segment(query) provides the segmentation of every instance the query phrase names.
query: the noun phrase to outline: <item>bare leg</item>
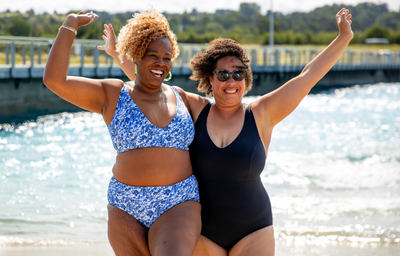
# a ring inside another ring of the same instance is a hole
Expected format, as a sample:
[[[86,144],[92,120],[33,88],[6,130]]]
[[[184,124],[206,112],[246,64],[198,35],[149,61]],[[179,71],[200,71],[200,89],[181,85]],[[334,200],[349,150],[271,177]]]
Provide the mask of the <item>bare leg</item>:
[[[232,256],[274,256],[275,252],[275,246],[274,231],[273,226],[269,226],[262,229],[256,231],[246,236],[236,243],[234,247],[230,250],[229,255]]]
[[[209,239],[201,235],[195,249],[193,256],[227,256],[228,254],[225,249]]]
[[[149,248],[152,255],[156,256],[160,255],[167,256],[192,256],[200,235],[201,227],[201,219],[200,212],[201,208],[200,203],[193,201],[186,201],[173,207],[161,215],[152,225],[149,230]]]
[[[133,217],[124,211],[123,211],[112,205],[108,205],[108,235],[109,241],[113,249],[116,256],[133,256],[131,255],[140,256],[150,256],[150,254],[147,243],[147,238],[148,232],[147,228],[138,221]]]

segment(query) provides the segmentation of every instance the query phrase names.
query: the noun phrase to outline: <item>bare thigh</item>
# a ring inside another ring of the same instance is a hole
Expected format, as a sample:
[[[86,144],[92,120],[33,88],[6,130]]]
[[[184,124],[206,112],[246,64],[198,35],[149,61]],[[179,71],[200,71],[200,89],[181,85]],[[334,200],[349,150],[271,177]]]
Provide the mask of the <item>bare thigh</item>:
[[[195,249],[193,256],[227,256],[228,254],[226,250],[222,247],[209,239],[201,235]]]
[[[192,256],[195,247],[199,238],[201,229],[201,218],[200,214],[201,208],[200,203],[195,201],[186,201],[171,208],[160,216],[149,229],[148,243],[151,254],[155,256],[159,255],[168,256]]]
[[[263,228],[252,233],[246,236],[239,241],[235,245],[229,252],[229,256],[274,256],[275,252],[275,247],[274,230],[272,225],[267,227]]]
[[[108,205],[108,235],[109,241],[116,255],[117,256],[133,255],[138,256],[151,256],[148,248],[148,229],[137,220],[133,217],[124,211],[112,205]]]

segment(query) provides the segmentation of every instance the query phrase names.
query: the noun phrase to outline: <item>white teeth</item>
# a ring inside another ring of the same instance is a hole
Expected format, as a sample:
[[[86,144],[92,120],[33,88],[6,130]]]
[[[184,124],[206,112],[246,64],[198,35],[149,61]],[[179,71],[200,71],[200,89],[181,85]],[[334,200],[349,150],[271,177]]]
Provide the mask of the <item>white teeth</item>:
[[[225,92],[230,93],[234,93],[238,90],[225,90]]]
[[[152,70],[150,71],[156,74],[161,75],[165,72],[158,70]]]

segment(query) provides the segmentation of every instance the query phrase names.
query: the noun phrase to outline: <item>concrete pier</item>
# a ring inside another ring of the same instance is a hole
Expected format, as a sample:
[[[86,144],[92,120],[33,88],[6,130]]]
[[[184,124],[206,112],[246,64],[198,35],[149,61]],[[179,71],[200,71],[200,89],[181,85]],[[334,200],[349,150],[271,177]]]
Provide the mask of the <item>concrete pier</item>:
[[[65,101],[56,95],[43,85],[42,78],[46,59],[54,39],[11,37],[0,37],[0,123],[9,122],[13,120],[34,117],[41,114],[80,110],[79,108]],[[345,52],[338,62],[316,86],[314,91],[360,84],[372,84],[382,82],[400,82],[400,51],[351,51]],[[253,89],[247,95],[263,95],[279,87],[292,78],[298,75],[307,63],[321,51],[324,47],[276,47],[273,51],[266,46],[244,46],[250,57],[254,78]],[[127,82],[128,79],[112,59],[103,52],[97,50],[96,46],[104,43],[99,40],[75,40],[71,53],[71,62],[68,75],[74,75],[95,78],[119,78]],[[205,49],[205,45],[191,44],[180,44],[181,55],[173,62],[172,79],[167,84],[176,85],[187,91],[197,93],[196,84],[187,78],[192,74],[187,65],[195,53]]]

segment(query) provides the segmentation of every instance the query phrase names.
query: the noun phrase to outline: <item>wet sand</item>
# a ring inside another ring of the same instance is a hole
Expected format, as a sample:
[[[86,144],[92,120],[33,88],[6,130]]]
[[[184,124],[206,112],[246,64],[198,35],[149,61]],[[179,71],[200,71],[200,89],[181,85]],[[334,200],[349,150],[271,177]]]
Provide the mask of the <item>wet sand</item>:
[[[350,244],[332,245],[288,245],[277,241],[276,246],[276,256],[356,256],[392,256],[399,255],[400,249],[400,244],[384,245],[365,245],[362,247]],[[24,246],[0,247],[0,255],[5,256],[85,256],[89,256],[93,255],[100,256],[115,256],[109,244],[103,243],[105,244],[68,246],[53,246],[39,247]]]

